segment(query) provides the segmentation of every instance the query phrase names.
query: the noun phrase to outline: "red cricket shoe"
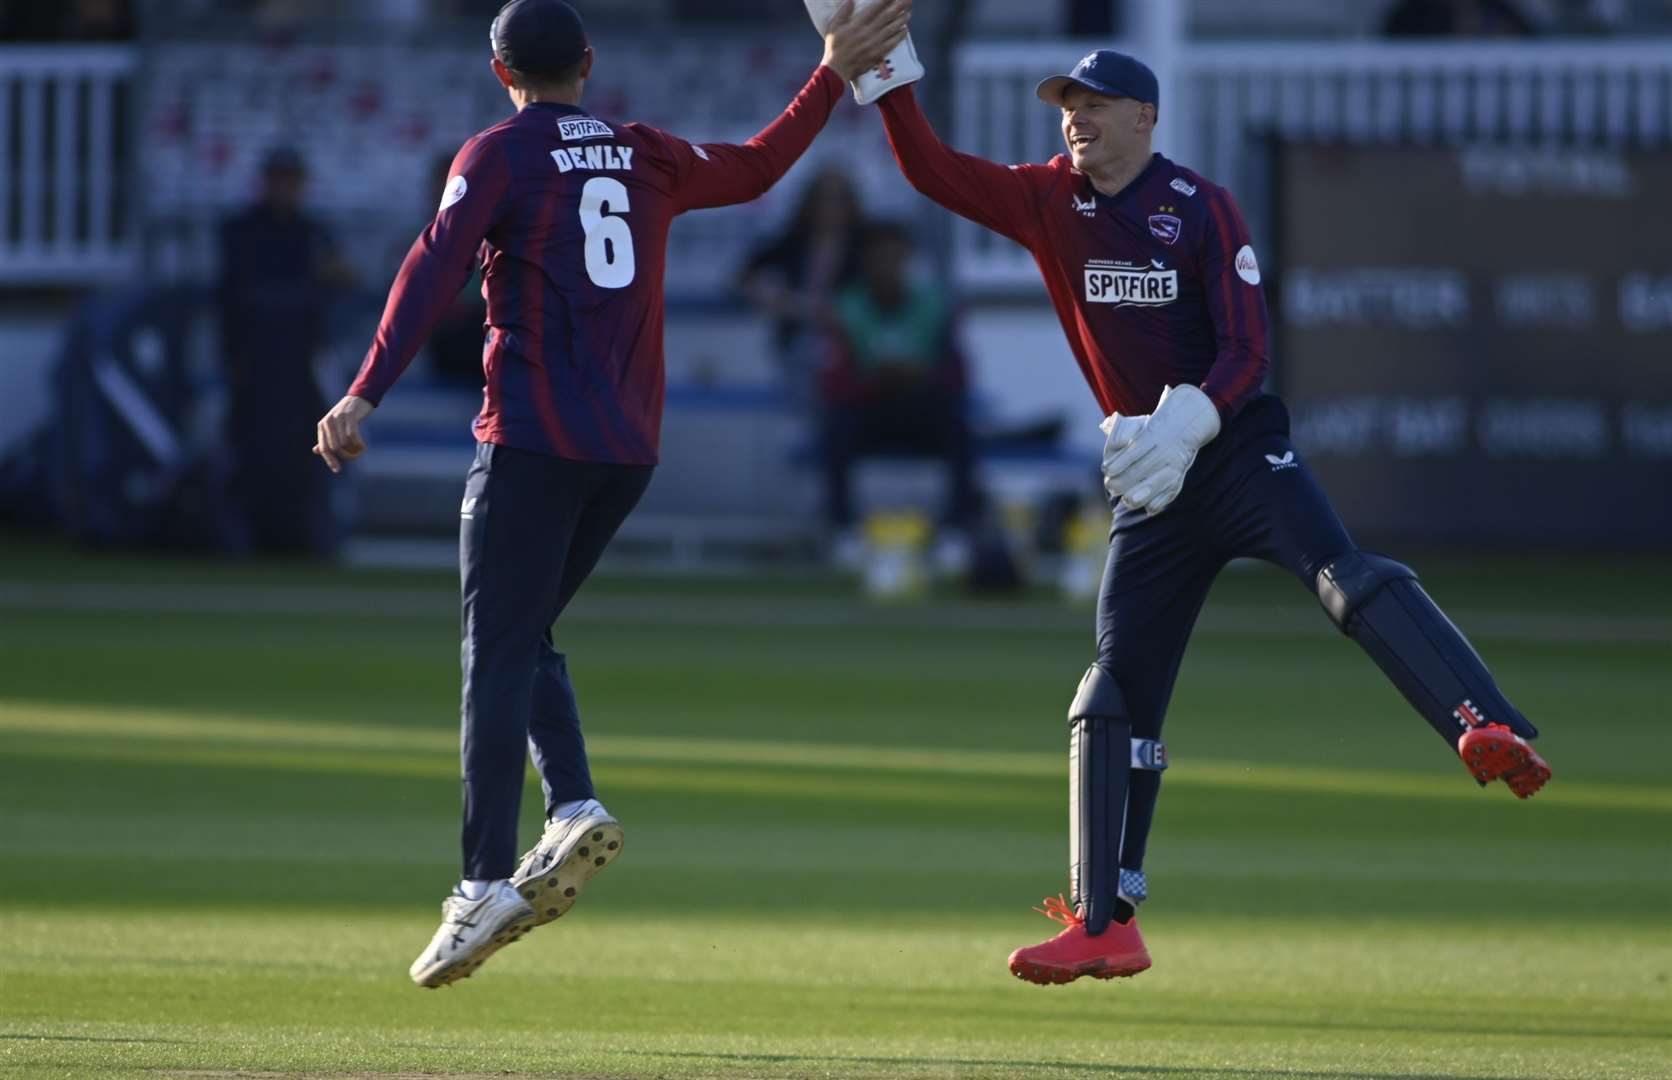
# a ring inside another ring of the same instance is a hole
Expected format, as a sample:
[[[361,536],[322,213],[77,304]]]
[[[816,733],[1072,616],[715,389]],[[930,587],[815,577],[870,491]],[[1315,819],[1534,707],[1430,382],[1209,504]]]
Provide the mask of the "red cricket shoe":
[[[1112,921],[1103,933],[1093,936],[1086,932],[1081,916],[1060,896],[1044,899],[1045,907],[1034,909],[1066,927],[1051,939],[1040,944],[1016,949],[1009,958],[1009,970],[1018,978],[1042,985],[1065,984],[1085,975],[1105,979],[1135,975],[1151,967],[1151,960],[1138,929],[1135,918],[1124,924]]]
[[[1528,799],[1552,778],[1552,771],[1539,754],[1522,738],[1505,725],[1490,723],[1467,730],[1458,744],[1458,751],[1466,767],[1480,783],[1485,784],[1501,778],[1520,799]]]

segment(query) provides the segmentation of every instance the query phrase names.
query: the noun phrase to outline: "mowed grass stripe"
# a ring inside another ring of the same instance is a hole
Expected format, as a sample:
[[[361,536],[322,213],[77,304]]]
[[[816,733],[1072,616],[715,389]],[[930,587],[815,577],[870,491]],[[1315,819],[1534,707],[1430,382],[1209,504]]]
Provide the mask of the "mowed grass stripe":
[[[1645,936],[1586,934],[1551,944],[1539,954],[1509,953],[1468,925],[1445,927],[1330,921],[1160,917],[1149,920],[1155,948],[1166,959],[1142,980],[1163,998],[1182,989],[1219,986],[1219,995],[1269,1023],[1286,1013],[1270,997],[1311,998],[1350,988],[1388,995],[1389,1014],[1416,1009],[1418,995],[1435,988],[1434,972],[1455,966],[1491,966],[1504,980],[1477,1002],[1506,1030],[1529,1030],[1515,1003],[1535,1014],[1558,991],[1577,1029],[1656,1036],[1672,1043],[1672,1032],[1639,1026],[1672,997],[1656,980],[1656,966],[1668,957]],[[801,926],[729,918],[629,917],[587,906],[583,917],[545,927],[495,961],[502,980],[469,984],[496,998],[503,983],[580,977],[601,985],[628,981],[645,971],[661,984],[863,987],[902,991],[982,991],[1015,987],[994,957],[1019,930],[1031,929],[1026,920],[965,920],[940,928],[875,920],[831,924],[812,939]],[[138,912],[128,917],[88,914],[75,938],[45,948],[36,944],[55,921],[51,913],[0,913],[19,966],[43,974],[57,962],[78,970],[108,964],[108,980],[168,972],[205,979],[242,970],[342,978],[387,990],[388,965],[424,923],[417,914],[334,914],[328,922],[295,914]],[[1045,994],[1017,986],[1016,1008],[1041,1013],[1053,1007],[1095,1015],[1096,997]],[[1467,1029],[1472,1018],[1435,1012],[1431,1000],[1423,1007],[1427,1024]],[[201,1017],[234,1020],[254,1003],[227,1003]],[[423,1006],[428,995],[402,993],[388,1004]],[[306,1003],[273,1002],[275,1010],[308,1011]],[[332,945],[327,951],[309,947],[320,936]]]
[[[1060,836],[1046,827],[965,829],[904,823],[847,826],[831,824],[750,824],[747,845],[739,845],[712,824],[684,825],[660,823],[631,828],[629,875],[639,870],[706,875],[734,873],[740,882],[797,874],[942,875],[941,885],[973,878],[990,885],[1047,887],[1061,876],[1064,861]],[[10,832],[0,836],[0,859],[104,863],[106,869],[142,860],[176,863],[346,864],[362,868],[399,866],[425,869],[444,882],[452,844],[452,820],[360,819],[261,814],[204,821],[191,815],[140,814],[114,821],[101,814],[73,815],[6,811]],[[1324,836],[1301,845],[1263,846],[1214,839],[1193,831],[1172,837],[1150,866],[1159,887],[1211,889],[1233,879],[1248,887],[1267,882],[1345,882],[1430,883],[1437,889],[1481,883],[1502,887],[1622,888],[1672,898],[1672,865],[1631,866],[1632,842],[1611,841],[1553,864],[1536,863],[1537,845],[1519,839],[1498,844],[1500,854],[1522,853],[1530,858],[1509,865],[1483,864],[1466,848],[1436,851],[1419,843],[1377,841],[1374,860],[1363,859],[1363,839]],[[405,902],[429,902],[421,890],[401,899]],[[1026,900],[1027,888],[1012,894]]]
[[[358,1067],[467,1074],[490,1069],[545,1076],[657,1075],[1034,1077],[1045,1067],[1067,1076],[1255,1077],[1650,1077],[1660,1075],[1669,1050],[1653,979],[1656,958],[1634,940],[1560,942],[1537,956],[1512,954],[1464,929],[1156,919],[1150,929],[1160,964],[1138,984],[1045,991],[1011,982],[1000,961],[1015,931],[990,925],[946,931],[834,926],[810,936],[803,927],[708,920],[589,918],[540,931],[496,959],[495,978],[446,996],[402,988],[392,959],[418,926],[417,918],[210,918],[141,916],[131,923],[95,915],[63,968],[30,949],[17,968],[39,990],[41,1006],[17,1005],[8,1030],[47,1037],[28,1047],[29,1061],[195,1067],[209,1065],[342,1071]],[[1458,983],[1452,1007],[1435,1007],[1452,980],[1432,975],[1455,968],[1494,969],[1493,984]],[[50,917],[25,916],[4,922],[8,934],[32,942],[55,927]],[[225,994],[226,985],[256,979],[266,992],[260,999]],[[166,1026],[148,1022],[157,1011],[193,1018]],[[100,954],[117,956],[111,969],[97,969]]]
[[[255,763],[266,767],[325,772],[372,772],[384,775],[427,776],[456,773],[457,735],[431,728],[285,721],[134,709],[0,702],[0,732],[74,741],[78,754],[128,761],[167,760],[208,765]],[[1066,761],[1054,755],[1020,752],[649,736],[589,735],[588,752],[599,762],[639,762],[714,767],[714,781],[699,786],[714,789],[739,778],[725,766],[1001,778],[1064,777]],[[1256,791],[1478,801],[1481,793],[1449,772],[1420,773],[1289,766],[1196,758],[1167,772],[1168,787],[1198,785]],[[1672,813],[1672,788],[1639,785],[1557,782],[1536,797],[1538,802],[1577,807]],[[755,781],[790,794],[830,795],[834,792],[811,790],[803,776],[779,786],[757,777]],[[47,745],[37,741],[14,743],[13,752],[41,751]],[[882,789],[909,793],[915,788],[884,784]]]
[[[1049,630],[1084,633],[1090,613],[1074,606],[1026,601],[980,604],[951,596],[931,605],[881,606],[847,598],[799,598],[792,604],[757,597],[620,595],[595,590],[581,595],[564,615],[565,624],[651,625],[702,629],[763,627],[922,630],[1013,634]],[[0,610],[61,612],[353,618],[456,618],[457,595],[450,590],[354,586],[168,585],[77,582],[41,583],[0,581]],[[1478,637],[1521,641],[1664,644],[1672,639],[1672,619],[1653,614],[1601,614],[1531,610],[1475,609],[1452,608],[1453,617]],[[1332,632],[1325,614],[1310,605],[1276,607],[1231,601],[1211,603],[1199,618],[1198,633],[1265,637],[1325,637]]]

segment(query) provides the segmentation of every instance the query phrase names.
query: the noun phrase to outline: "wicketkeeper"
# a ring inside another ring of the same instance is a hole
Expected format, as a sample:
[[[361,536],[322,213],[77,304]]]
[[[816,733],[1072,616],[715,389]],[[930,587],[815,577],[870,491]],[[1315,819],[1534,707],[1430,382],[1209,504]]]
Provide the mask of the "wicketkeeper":
[[[1038,984],[1133,975],[1151,966],[1134,914],[1147,892],[1143,860],[1167,756],[1161,737],[1164,714],[1192,626],[1216,574],[1232,558],[1254,556],[1285,567],[1316,593],[1335,625],[1361,646],[1483,785],[1501,779],[1523,799],[1547,782],[1551,771],[1526,742],[1538,732],[1501,693],[1479,656],[1399,561],[1357,549],[1289,437],[1289,419],[1281,400],[1260,390],[1267,371],[1267,314],[1256,253],[1237,205],[1222,187],[1150,150],[1159,104],[1157,80],[1149,68],[1132,56],[1101,49],[1036,87],[1040,100],[1060,109],[1067,152],[1044,164],[999,165],[945,147],[927,123],[909,86],[881,97],[881,112],[900,168],[916,189],[949,209],[1026,247],[1033,254],[1080,368],[1106,414],[1103,474],[1114,514],[1097,615],[1097,655],[1070,704],[1070,903],[1052,897],[1041,911],[1066,926],[1055,938],[1011,954],[1010,970]]]

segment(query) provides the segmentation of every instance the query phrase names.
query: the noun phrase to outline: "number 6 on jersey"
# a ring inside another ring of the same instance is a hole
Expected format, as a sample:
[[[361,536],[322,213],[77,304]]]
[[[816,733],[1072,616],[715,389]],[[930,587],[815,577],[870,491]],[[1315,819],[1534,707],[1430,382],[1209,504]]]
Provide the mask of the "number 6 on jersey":
[[[594,177],[584,184],[579,205],[579,217],[586,236],[584,252],[587,273],[593,282],[603,288],[619,289],[629,285],[635,277],[635,261],[630,228],[624,218],[617,215],[626,213],[630,208],[627,189],[620,181],[609,177]]]

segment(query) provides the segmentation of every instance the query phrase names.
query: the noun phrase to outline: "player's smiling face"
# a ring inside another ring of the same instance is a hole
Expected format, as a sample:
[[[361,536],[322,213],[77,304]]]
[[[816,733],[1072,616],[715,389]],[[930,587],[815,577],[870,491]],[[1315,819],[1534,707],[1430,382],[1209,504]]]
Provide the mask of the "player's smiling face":
[[[1107,166],[1148,152],[1148,143],[1154,124],[1153,107],[1130,98],[1105,96],[1078,85],[1070,85],[1063,94],[1061,110],[1063,135],[1074,166],[1081,171],[1094,173]]]

